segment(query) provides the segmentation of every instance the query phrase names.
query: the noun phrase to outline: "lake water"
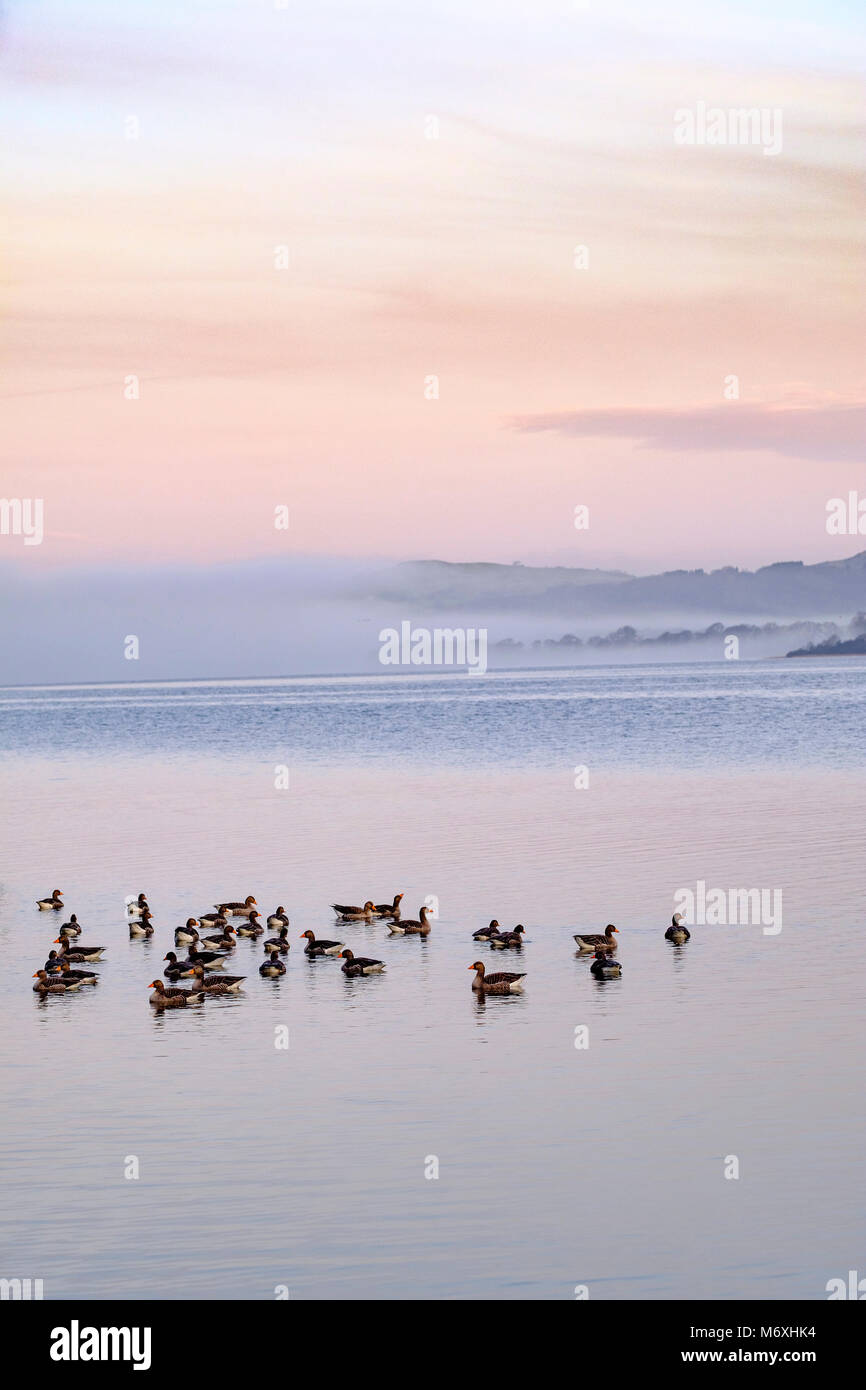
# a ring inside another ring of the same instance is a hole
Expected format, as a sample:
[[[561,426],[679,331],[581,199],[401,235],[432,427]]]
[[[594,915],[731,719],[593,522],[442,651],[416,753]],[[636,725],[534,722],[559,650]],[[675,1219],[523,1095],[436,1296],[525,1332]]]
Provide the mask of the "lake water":
[[[573,1298],[582,1284],[592,1298],[824,1298],[826,1280],[864,1267],[862,1046],[866,981],[862,945],[866,663],[842,660],[489,674],[0,690],[5,825],[0,908],[2,1079],[2,1276],[43,1278],[46,1298],[271,1298],[284,1285],[292,1298]],[[257,976],[262,948],[240,941],[230,971],[248,975],[243,995],[159,1016],[147,1002],[180,921],[250,892],[266,913],[285,903],[292,923],[287,975],[276,983]],[[329,902],[389,898],[400,890],[409,916],[431,894],[439,904],[430,939],[389,938],[384,924],[343,926],[338,935],[356,950],[387,961],[383,976],[349,982],[335,960],[307,961],[299,933],[336,934]],[[698,885],[781,890],[783,930],[766,934],[760,925],[697,925],[683,950],[663,941],[677,891]],[[98,988],[40,1002],[30,983],[70,910],[105,952]],[[574,951],[573,932],[618,925],[623,978],[597,983]],[[476,959],[528,974],[523,996],[477,1000],[466,967]],[[491,917],[528,927],[523,953],[493,953],[470,939]],[[145,889],[155,916],[152,942],[129,941],[123,900]],[[66,892],[63,916],[38,913],[33,901],[58,886]],[[277,767],[289,768],[289,789],[274,787]],[[289,1027],[289,1050],[274,1046],[281,1025]]]

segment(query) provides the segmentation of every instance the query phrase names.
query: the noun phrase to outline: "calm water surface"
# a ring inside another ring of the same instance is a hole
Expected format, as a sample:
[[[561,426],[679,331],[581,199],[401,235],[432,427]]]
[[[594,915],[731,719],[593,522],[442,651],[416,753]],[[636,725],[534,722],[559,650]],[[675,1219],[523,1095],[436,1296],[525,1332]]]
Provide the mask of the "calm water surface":
[[[4,843],[0,905],[2,1077],[2,1276],[42,1277],[47,1297],[271,1297],[284,1284],[295,1298],[567,1298],[586,1283],[593,1299],[707,1297],[824,1298],[826,1280],[864,1266],[862,1070],[866,978],[862,950],[866,664],[839,661],[455,676],[270,681],[0,690]],[[158,1016],[146,1001],[180,921],[251,891],[265,912],[286,904],[293,942],[284,980],[260,980],[261,949],[241,941],[230,969],[248,976],[244,995]],[[429,940],[389,938],[384,924],[343,926],[346,944],[387,961],[382,977],[348,982],[335,961],[305,959],[299,932],[336,935],[330,900],[388,899],[399,890],[409,916],[432,893],[440,910]],[[697,927],[683,950],[663,941],[676,890],[701,881],[711,886],[782,889],[783,931],[768,937],[759,926]],[[29,989],[63,917],[37,913],[33,900],[58,886],[104,955],[98,988],[40,1002]],[[572,933],[619,925],[623,979],[597,984],[574,952]],[[528,974],[524,996],[476,1001],[466,967],[477,957]],[[491,918],[528,927],[521,956],[476,947],[470,933]],[[123,899],[146,889],[157,929],[152,942],[129,941]],[[290,789],[275,790],[275,767],[289,766]],[[589,768],[589,788],[574,789],[575,766]],[[274,1047],[278,1026],[289,1026],[289,1051]],[[740,1179],[724,1179],[729,1155],[739,1158]],[[578,1026],[589,1026],[589,1049],[574,1048]],[[141,1177],[123,1177],[133,1154]]]

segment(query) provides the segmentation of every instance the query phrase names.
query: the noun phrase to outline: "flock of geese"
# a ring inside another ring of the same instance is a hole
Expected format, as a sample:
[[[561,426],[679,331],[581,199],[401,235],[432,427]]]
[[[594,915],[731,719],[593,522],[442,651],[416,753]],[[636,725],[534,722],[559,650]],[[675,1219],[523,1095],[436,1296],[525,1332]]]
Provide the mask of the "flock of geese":
[[[174,945],[187,953],[181,958],[174,949],[165,954],[164,978],[150,981],[150,1004],[159,1010],[180,1008],[239,991],[246,977],[222,973],[239,938],[260,939],[268,928],[274,933],[262,942],[265,955],[258,972],[264,978],[279,978],[287,973],[284,958],[290,950],[289,919],[282,904],[262,924],[255,897],[249,894],[244,900],[214,904],[214,910],[189,919],[174,931]],[[98,973],[77,967],[99,963],[106,947],[80,945],[81,928],[75,913],[62,925],[44,966],[34,973],[34,992],[41,997],[69,993],[98,983]],[[386,921],[390,935],[427,937],[432,930],[431,909],[423,905],[416,920],[401,917],[402,893],[396,894],[391,903],[377,904],[368,899],[363,905],[330,904],[339,922]],[[310,958],[331,956],[343,960],[342,973],[351,978],[380,974],[386,969],[385,961],[356,955],[343,941],[318,938],[310,928],[299,937],[307,942],[303,953]],[[616,959],[618,928],[610,923],[602,934],[574,934],[578,955],[592,956],[591,972],[596,979],[614,979],[622,975],[622,963]],[[467,968],[474,972],[471,988],[482,995],[521,994],[526,974],[508,971],[487,972],[484,962],[477,960]],[[522,950],[525,928],[521,923],[511,930],[502,930],[496,919],[473,934],[473,941],[486,944],[493,950]],[[127,904],[130,938],[148,938],[154,935],[152,915],[144,892]],[[680,913],[675,913],[664,938],[679,946],[691,939]],[[57,889],[36,903],[40,911],[64,911],[62,890]],[[192,980],[190,988],[176,985],[183,977]]]

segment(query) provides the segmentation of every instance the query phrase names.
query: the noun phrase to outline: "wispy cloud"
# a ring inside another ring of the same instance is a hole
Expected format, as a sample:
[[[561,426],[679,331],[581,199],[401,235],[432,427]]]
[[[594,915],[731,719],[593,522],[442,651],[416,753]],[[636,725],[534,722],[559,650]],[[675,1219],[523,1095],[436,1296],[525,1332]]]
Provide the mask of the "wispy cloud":
[[[859,484],[862,377],[860,152],[863,118],[857,25],[839,6],[797,25],[782,0],[718,8],[661,0],[648,12],[627,0],[576,7],[572,0],[440,0],[432,7],[395,0],[325,0],[313,7],[164,0],[45,0],[6,7],[0,29],[0,63],[9,87],[7,146],[17,195],[4,236],[4,493],[45,499],[46,544],[26,556],[31,568],[135,558],[158,569],[199,552],[226,560],[309,551],[415,554],[419,545],[451,560],[545,557],[625,568],[667,566],[673,522],[680,564],[763,563],[773,523],[786,552],[821,559],[839,544],[825,532],[825,499]],[[697,103],[784,111],[784,152],[769,160],[758,147],[677,146],[673,113]],[[735,372],[748,403],[773,401],[778,409],[724,402],[724,381]],[[573,529],[575,504],[592,505],[592,532]],[[586,448],[564,447],[562,434],[606,434]],[[290,506],[292,531],[274,529],[275,505]],[[782,394],[789,381],[804,383],[802,399]],[[127,377],[137,377],[141,396],[127,400]],[[629,456],[643,464],[622,483]],[[502,426],[519,409],[518,430]]]
[[[635,408],[592,410],[534,414],[513,419],[512,427],[522,433],[554,432],[575,437],[610,437],[634,439],[640,448],[650,450],[750,451],[763,450],[799,458],[849,462],[863,459],[866,454],[866,405],[854,404],[799,407],[732,402],[724,405],[686,409],[649,409]]]

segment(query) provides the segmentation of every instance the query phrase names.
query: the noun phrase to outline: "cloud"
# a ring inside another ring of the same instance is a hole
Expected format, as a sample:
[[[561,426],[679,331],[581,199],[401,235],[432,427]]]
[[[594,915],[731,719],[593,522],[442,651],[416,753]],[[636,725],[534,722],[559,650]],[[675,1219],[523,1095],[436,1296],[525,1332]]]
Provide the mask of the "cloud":
[[[634,439],[642,449],[655,450],[742,451],[761,450],[818,461],[861,461],[866,453],[866,404],[817,405],[808,407],[731,402],[724,405],[677,410],[633,408],[572,411],[534,414],[515,418],[511,427],[522,433],[554,432],[573,437],[613,437]]]

